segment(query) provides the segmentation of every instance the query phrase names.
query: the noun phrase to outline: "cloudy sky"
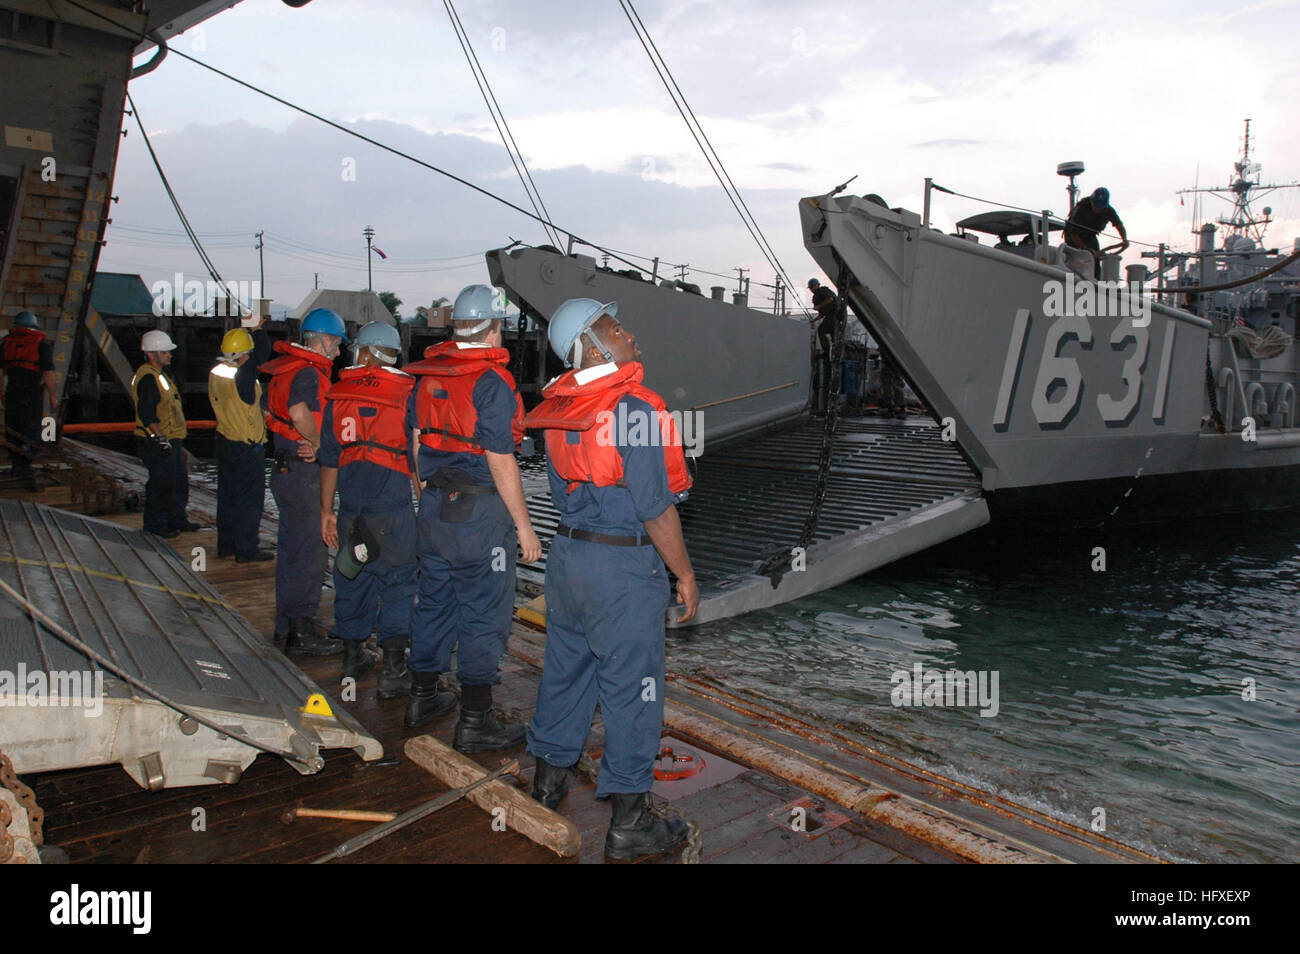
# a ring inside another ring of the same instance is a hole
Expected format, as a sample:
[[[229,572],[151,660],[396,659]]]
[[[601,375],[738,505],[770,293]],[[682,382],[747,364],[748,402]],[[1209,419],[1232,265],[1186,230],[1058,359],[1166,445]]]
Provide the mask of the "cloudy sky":
[[[1226,183],[1247,116],[1265,181],[1293,182],[1300,178],[1300,61],[1294,53],[1300,17],[1296,2],[1265,0],[1233,10],[1221,2],[1063,4],[1012,0],[967,3],[793,2],[783,0],[634,0],[644,23],[787,271],[801,283],[815,271],[800,241],[796,202],[858,175],[852,188],[920,211],[923,178],[997,202],[1064,212],[1067,202],[1056,163],[1081,158],[1086,188],[1107,185],[1132,238],[1189,248],[1193,201],[1180,205],[1177,188]],[[487,277],[481,253],[514,240],[545,242],[540,225],[450,180],[339,132],[174,56],[130,85],[135,103],[186,212],[226,279],[257,279],[253,232],[265,230],[266,292],[281,305],[295,306],[312,287],[365,288],[365,225],[389,259],[375,259],[374,287],[398,293],[405,312]],[[739,265],[766,283],[773,273],[720,190],[616,0],[459,0],[457,9],[554,222],[606,247],[731,275]],[[175,48],[525,206],[526,200],[439,0],[317,0],[297,11],[276,0],[246,0],[172,42]],[[118,197],[100,269],[141,273],[148,282],[173,276],[206,277],[182,233],[130,118],[114,184]],[[1300,189],[1269,198],[1278,218],[1268,238],[1288,247],[1300,231]],[[935,204],[936,224],[945,225],[989,206],[950,198]],[[722,281],[692,271],[703,286]]]

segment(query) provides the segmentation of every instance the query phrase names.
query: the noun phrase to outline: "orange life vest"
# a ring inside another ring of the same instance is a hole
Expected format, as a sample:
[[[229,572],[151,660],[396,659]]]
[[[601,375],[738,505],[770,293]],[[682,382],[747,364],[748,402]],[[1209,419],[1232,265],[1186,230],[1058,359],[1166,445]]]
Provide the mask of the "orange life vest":
[[[6,368],[20,368],[34,372],[39,371],[39,346],[46,338],[41,330],[20,326],[11,329],[0,347],[0,360]]]
[[[268,412],[266,416],[267,429],[289,441],[295,442],[304,439],[295,427],[289,415],[289,397],[293,380],[297,372],[304,367],[312,367],[317,373],[317,401],[319,410],[312,412],[318,433],[321,427],[326,395],[330,385],[330,376],[333,365],[332,360],[302,345],[277,340],[273,349],[281,355],[263,364],[259,370],[271,374],[271,380],[268,386]]]
[[[569,371],[544,389],[544,400],[527,415],[525,422],[528,428],[544,428],[548,456],[557,474],[568,483],[567,491],[571,493],[580,483],[591,483],[598,487],[623,486],[623,460],[609,427],[617,424],[614,415],[617,404],[626,395],[637,397],[651,405],[657,416],[670,491],[677,495],[692,487],[692,480],[686,467],[681,438],[663,400],[653,391],[641,385],[644,369],[640,362],[629,362],[612,373],[580,385],[575,381],[576,371]],[[566,432],[578,432],[579,440],[573,443]],[[611,415],[602,420],[602,412]]]
[[[474,437],[479,415],[472,399],[475,385],[483,373],[495,373],[515,392],[515,380],[506,368],[510,353],[504,348],[461,347],[458,343],[450,341],[431,346],[424,352],[424,360],[408,365],[405,371],[421,377],[417,387],[416,411],[421,444],[442,452],[484,454],[481,443]],[[522,399],[516,394],[516,408],[511,422],[513,439],[517,447],[525,433]]]
[[[333,402],[332,427],[342,449],[339,461],[340,467],[359,461],[367,461],[410,476],[405,419],[407,404],[414,382],[410,375],[391,367],[349,367],[340,373],[339,380],[327,393],[327,399]],[[376,414],[363,416],[361,408],[378,409]]]

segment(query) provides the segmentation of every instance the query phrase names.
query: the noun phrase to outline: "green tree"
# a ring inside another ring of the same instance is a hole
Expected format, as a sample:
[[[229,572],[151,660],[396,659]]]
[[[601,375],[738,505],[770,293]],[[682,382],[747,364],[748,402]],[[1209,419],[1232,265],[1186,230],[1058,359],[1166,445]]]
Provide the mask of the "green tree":
[[[389,291],[379,293],[379,297],[381,301],[389,311],[395,320],[400,320],[399,306],[403,303],[395,294]]]

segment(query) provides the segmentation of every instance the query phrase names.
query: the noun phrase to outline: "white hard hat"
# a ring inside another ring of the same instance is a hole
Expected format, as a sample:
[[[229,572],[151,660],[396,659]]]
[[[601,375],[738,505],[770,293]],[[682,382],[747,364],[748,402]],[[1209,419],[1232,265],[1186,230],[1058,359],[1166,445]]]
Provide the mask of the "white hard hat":
[[[169,351],[175,350],[176,346],[168,334],[160,330],[152,330],[143,334],[141,342],[141,350],[147,353]]]

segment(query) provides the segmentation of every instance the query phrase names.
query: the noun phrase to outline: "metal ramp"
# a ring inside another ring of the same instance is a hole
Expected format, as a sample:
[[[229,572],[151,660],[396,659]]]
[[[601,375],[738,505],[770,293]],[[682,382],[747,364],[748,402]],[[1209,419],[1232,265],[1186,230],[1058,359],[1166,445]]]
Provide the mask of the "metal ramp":
[[[701,607],[691,626],[783,603],[829,588],[989,523],[989,512],[977,478],[952,443],[941,440],[939,428],[929,421],[913,422],[841,418],[834,442],[826,496],[816,535],[799,561],[792,552],[786,570],[776,582],[755,572],[777,550],[789,552],[799,538],[813,501],[823,429],[817,421],[742,443],[701,459],[694,489],[679,511],[701,592]],[[538,535],[548,545],[560,518],[546,493],[529,497],[530,514]],[[519,569],[525,578],[537,572],[536,564]]]
[[[0,500],[0,579],[95,652],[203,721],[197,721],[111,674],[35,620],[11,596],[0,597],[0,743],[20,773],[119,763],[138,784],[149,789],[236,781],[264,747],[282,756],[300,773],[311,774],[323,768],[322,749],[350,748],[367,761],[383,756],[381,745],[349,713],[326,703],[320,689],[262,637],[166,543],[153,535],[42,505]],[[201,723],[214,722],[230,735]]]

